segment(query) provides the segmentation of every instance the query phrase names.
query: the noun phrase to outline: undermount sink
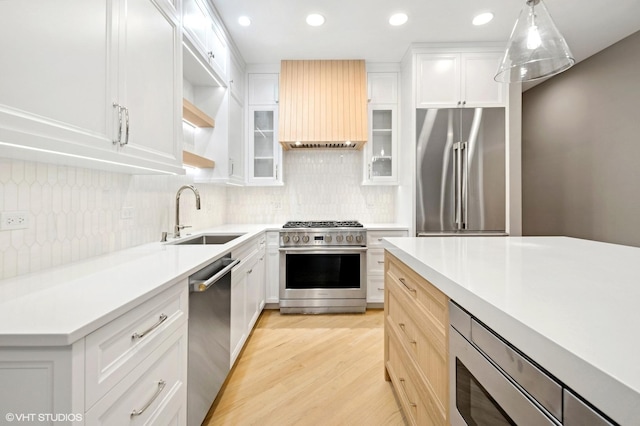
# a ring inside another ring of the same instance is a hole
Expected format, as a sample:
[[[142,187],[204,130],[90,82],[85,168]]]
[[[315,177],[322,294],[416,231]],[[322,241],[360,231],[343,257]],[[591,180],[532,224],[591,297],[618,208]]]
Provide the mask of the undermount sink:
[[[177,245],[205,245],[224,244],[242,236],[243,234],[231,234],[227,235],[213,234],[203,234],[193,237],[186,238],[183,240],[181,240],[171,243]]]

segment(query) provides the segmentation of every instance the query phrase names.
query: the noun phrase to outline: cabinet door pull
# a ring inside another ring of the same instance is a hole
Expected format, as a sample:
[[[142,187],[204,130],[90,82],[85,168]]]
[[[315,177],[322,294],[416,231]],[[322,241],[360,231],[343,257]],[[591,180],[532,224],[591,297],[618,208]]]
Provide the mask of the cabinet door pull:
[[[142,408],[138,410],[134,409],[130,414],[131,418],[142,415],[157,398],[165,387],[166,386],[166,382],[165,381],[161,379],[158,383],[158,387],[156,391],[152,397],[150,399]]]
[[[162,313],[159,317],[159,320],[154,324],[146,330],[140,333],[134,333],[131,337],[132,340],[141,339],[147,335],[149,333],[158,327],[165,321],[166,321],[168,317],[166,314]]]
[[[126,124],[125,125],[125,139],[123,143],[120,145],[127,145],[129,140],[130,128],[129,112],[127,107],[124,107],[125,113]]]
[[[413,292],[414,292],[415,294],[416,290],[408,286],[405,280],[405,278],[399,278],[399,281],[405,286],[408,291]]]
[[[211,51],[207,52],[207,53],[210,59],[214,59],[215,57],[214,53],[212,52],[214,51]]]
[[[122,106],[115,102],[113,102],[113,107],[118,109],[118,134],[117,138],[112,141],[114,145],[119,145],[121,144],[122,136],[122,127],[123,123],[122,110]]]

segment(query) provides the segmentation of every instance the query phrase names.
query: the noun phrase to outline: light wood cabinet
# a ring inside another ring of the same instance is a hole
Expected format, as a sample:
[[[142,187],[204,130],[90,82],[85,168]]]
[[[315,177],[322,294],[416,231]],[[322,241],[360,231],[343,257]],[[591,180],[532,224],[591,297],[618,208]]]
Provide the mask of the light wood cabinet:
[[[169,0],[127,2],[123,0],[100,2],[66,0],[53,4],[45,0],[25,2],[14,0],[0,2],[0,29],[12,37],[0,37],[1,62],[3,77],[0,81],[0,155],[11,157],[137,173],[183,173],[180,127],[182,97],[180,87],[180,47],[181,33],[179,13]]]
[[[417,79],[417,89],[416,108],[459,107],[473,107],[506,106],[506,90],[503,83],[496,83],[493,79],[501,58],[501,52],[441,52],[437,53],[421,53],[416,55]]]
[[[449,421],[448,334],[449,330],[448,307],[448,297],[388,252],[385,252],[385,355],[386,377],[391,380],[410,423],[415,425],[430,424],[447,426]]]

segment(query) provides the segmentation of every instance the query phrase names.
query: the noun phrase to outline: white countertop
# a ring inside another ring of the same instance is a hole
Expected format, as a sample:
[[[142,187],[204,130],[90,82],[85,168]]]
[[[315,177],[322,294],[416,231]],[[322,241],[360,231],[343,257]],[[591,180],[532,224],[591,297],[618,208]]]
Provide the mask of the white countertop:
[[[246,234],[241,237],[222,245],[173,245],[159,242],[151,243],[26,275],[0,281],[0,346],[62,346],[71,344],[148,299],[188,276],[264,231],[280,231],[283,224],[229,224],[201,230],[193,234]],[[366,224],[367,229],[407,229],[393,224]],[[184,235],[182,239],[187,239],[190,235]]]
[[[178,282],[267,229],[276,229],[279,225],[227,225],[199,231],[193,234],[210,233],[225,234],[238,233],[246,234],[224,245],[173,245],[159,242],[147,244],[27,275],[0,281],[0,346],[47,346],[68,345],[78,340],[127,311]]]
[[[640,342],[637,335],[640,322],[640,248],[562,237],[434,237],[430,238],[389,238],[384,240],[385,248],[567,385],[620,424],[638,424],[640,417]]]

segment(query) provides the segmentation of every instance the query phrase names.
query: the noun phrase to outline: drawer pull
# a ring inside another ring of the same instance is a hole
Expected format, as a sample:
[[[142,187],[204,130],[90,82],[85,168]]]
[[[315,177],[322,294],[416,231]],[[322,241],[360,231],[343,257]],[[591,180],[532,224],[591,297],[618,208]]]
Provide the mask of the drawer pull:
[[[380,264],[384,264],[384,260],[378,260],[377,263]]]
[[[413,292],[414,292],[415,294],[416,290],[408,286],[404,278],[399,278],[399,281],[405,286],[408,291]]]
[[[161,379],[158,383],[158,388],[155,393],[145,405],[140,409],[139,410],[135,410],[135,409],[131,412],[130,417],[134,417],[142,415],[157,398],[165,387],[166,386],[166,382],[165,381]]]
[[[399,378],[400,383],[401,382],[405,395],[407,395],[407,400],[410,406],[413,408],[417,407],[417,404],[409,400],[408,397],[406,390],[405,383],[405,379],[403,378]]]
[[[159,320],[154,324],[146,330],[141,333],[134,333],[131,337],[132,340],[141,339],[147,335],[149,333],[158,327],[165,321],[166,321],[168,317],[167,315],[163,313],[159,316]]]
[[[405,334],[409,340],[408,340],[410,344],[416,344],[417,342],[417,341],[410,338],[409,337],[406,332],[405,328],[405,324],[403,323],[399,323],[399,326],[401,329]]]
[[[377,290],[382,291],[384,291],[384,288],[382,288],[378,287]]]
[[[382,238],[381,238],[376,239],[380,242],[384,239]]]

